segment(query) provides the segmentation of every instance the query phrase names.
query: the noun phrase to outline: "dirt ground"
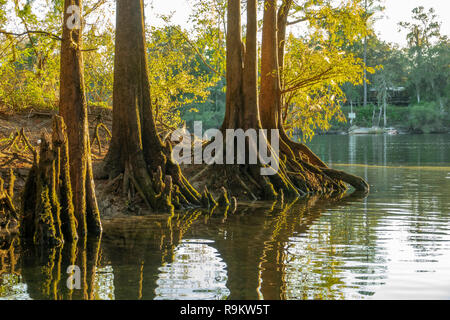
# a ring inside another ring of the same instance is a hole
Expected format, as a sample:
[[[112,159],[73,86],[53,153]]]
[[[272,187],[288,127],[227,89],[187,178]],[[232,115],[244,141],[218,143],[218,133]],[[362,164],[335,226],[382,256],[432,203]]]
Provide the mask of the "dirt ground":
[[[9,174],[11,167],[16,177],[14,188],[14,201],[17,206],[20,201],[20,196],[33,161],[33,156],[26,144],[20,136],[21,129],[31,145],[37,149],[39,145],[39,141],[43,133],[51,133],[52,129],[52,116],[57,111],[26,110],[19,112],[13,112],[9,110],[0,108],[0,176],[5,182],[5,188],[9,187]],[[112,120],[112,110],[99,107],[89,107],[89,116],[90,138],[92,143],[98,123],[103,123],[111,132]],[[101,151],[97,141],[93,142],[91,148],[94,167],[100,164],[107,152],[110,138],[106,130],[102,127],[98,129],[101,146]],[[96,181],[99,189],[99,207],[112,207],[103,200],[102,187],[107,181]],[[17,136],[16,140],[13,139]]]
[[[33,148],[38,148],[42,133],[52,133],[52,115],[58,111],[27,110],[20,112],[14,112],[0,108],[0,176],[5,182],[5,189],[9,188],[9,174],[11,167],[16,178],[14,186],[14,202],[17,209],[21,201],[21,196],[28,174],[33,162],[33,156],[23,139],[19,139],[21,129]],[[124,215],[144,215],[152,213],[139,197],[122,193],[121,180],[103,180],[95,179],[96,191],[99,208],[103,219],[113,218]],[[98,124],[102,123],[110,132],[112,128],[112,110],[101,107],[89,107],[89,121],[91,145],[94,173],[100,165],[108,150],[110,138],[105,128],[99,128],[98,130],[101,146],[100,150],[98,142],[93,140]],[[205,165],[189,165],[181,168],[185,175],[199,192],[203,191],[203,185],[208,184],[211,188],[214,196],[214,183],[204,175],[206,169]],[[216,181],[218,190],[221,186],[221,181]],[[19,137],[14,140],[15,136]]]

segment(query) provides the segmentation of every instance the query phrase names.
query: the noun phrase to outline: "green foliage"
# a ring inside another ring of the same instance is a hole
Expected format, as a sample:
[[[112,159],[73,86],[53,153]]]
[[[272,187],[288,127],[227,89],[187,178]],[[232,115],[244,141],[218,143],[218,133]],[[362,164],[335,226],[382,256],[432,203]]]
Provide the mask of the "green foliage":
[[[440,28],[440,22],[437,21],[437,15],[432,7],[427,12],[423,6],[412,9],[412,22],[400,22],[399,27],[408,31],[407,37],[408,45],[407,55],[409,60],[409,81],[414,88],[416,93],[416,99],[419,104],[424,95],[428,100],[431,91],[437,100],[441,100],[441,94],[442,88],[438,88],[438,83],[436,83],[436,75],[446,72],[448,76],[448,59],[446,63],[440,57],[443,52],[438,53],[437,47],[442,49],[441,44],[446,42],[447,52],[449,48],[448,41],[445,37],[441,37]],[[441,105],[441,112],[444,108],[444,101],[438,101]]]
[[[85,51],[83,55],[84,61],[84,76],[86,88],[86,94],[89,104],[95,105],[112,106],[113,79],[114,69],[115,29],[112,21],[114,14],[113,9],[103,5],[98,12],[93,12],[89,15],[89,19],[92,23],[89,24],[89,28],[85,28],[83,47],[90,51]],[[104,19],[105,13],[102,14],[102,11],[107,11],[108,8],[110,12],[110,19]],[[103,22],[101,25],[98,20]],[[84,10],[89,10],[92,8],[88,8]]]
[[[1,33],[0,58],[0,104],[16,110],[27,108],[57,108],[59,96],[59,52],[63,1],[53,1],[44,9],[36,2],[27,2],[24,6],[15,1],[15,6],[8,9],[0,1],[0,25],[8,17],[8,21],[18,21],[22,30],[14,30],[14,35],[6,32]],[[154,27],[147,32],[147,39],[151,89],[157,122],[168,127],[175,127],[181,124],[180,108],[187,104],[198,104],[204,102],[209,94],[208,87],[212,87],[217,79],[209,74],[195,50],[202,54],[208,55],[210,48],[207,36],[190,41],[185,32],[176,26]],[[90,105],[112,106],[114,55],[114,6],[105,1],[85,0],[84,5],[84,14],[85,24],[83,38],[84,73],[87,99]],[[41,33],[26,33],[26,29],[45,31]],[[171,22],[166,17],[165,22]]]
[[[297,4],[294,7],[294,14],[301,14],[308,26],[309,33],[301,38],[290,34],[287,39],[286,46],[285,64],[282,71],[282,80],[285,104],[283,117],[288,134],[300,130],[304,140],[312,139],[316,130],[328,130],[333,119],[342,122],[346,121],[340,109],[341,104],[345,99],[343,88],[344,84],[361,85],[364,66],[362,60],[352,53],[348,48],[367,34],[369,30],[366,25],[364,12],[358,1],[337,2],[321,0],[322,1],[304,1],[301,5]],[[369,73],[374,69],[368,68]]]
[[[18,110],[29,107],[33,107],[41,109],[48,108],[54,108],[57,106],[58,82],[57,74],[59,70],[59,57],[55,56],[51,57],[47,60],[46,67],[37,72],[33,65],[27,61],[31,54],[29,49],[23,49],[20,53],[20,57],[16,58],[13,63],[4,63],[0,68],[0,103],[8,107]]]
[[[57,108],[59,96],[59,69],[60,65],[59,56],[62,14],[62,1],[48,1],[46,7],[40,1],[28,1],[24,4],[15,0],[13,5],[9,6],[5,5],[0,0],[0,104],[13,109],[18,110],[26,108],[51,109]],[[85,63],[85,80],[89,102],[110,102],[112,95],[113,42],[112,21],[105,18],[102,13],[90,10],[96,8],[106,12],[109,5],[93,0],[84,1],[86,27],[84,37],[84,49],[89,49],[84,53]],[[18,25],[17,30],[3,30],[4,26],[13,23]]]
[[[440,24],[433,9],[426,10],[422,6],[412,10],[412,22],[400,22],[400,27],[407,30],[408,48],[402,49],[396,46],[382,42],[371,34],[367,39],[367,57],[368,65],[375,66],[375,73],[369,76],[369,101],[376,104],[365,109],[356,106],[361,104],[362,96],[362,88],[351,84],[345,84],[343,88],[348,102],[355,108],[357,117],[353,123],[360,126],[372,126],[372,117],[374,108],[378,114],[378,106],[382,107],[390,102],[405,104],[409,101],[431,101],[427,103],[417,103],[409,108],[387,106],[387,124],[424,132],[441,131],[447,120],[449,111],[448,100],[449,102],[450,43],[448,37],[440,35]],[[362,47],[357,42],[349,49],[358,55],[362,56]],[[393,97],[393,89],[401,87],[405,89],[398,98]],[[343,127],[333,122],[333,128]]]
[[[184,110],[186,105],[190,105],[190,109],[195,109],[195,106],[204,102],[209,95],[208,88],[214,85],[214,80],[195,51],[192,46],[202,54],[206,50],[195,41],[188,39],[185,32],[176,26],[168,26],[161,28],[152,27],[149,32],[147,45],[149,53],[149,73],[156,118],[157,122],[167,127],[175,128],[181,125],[181,110]]]
[[[417,104],[410,107],[410,113],[408,119],[408,123],[409,127],[413,130],[420,131],[424,133],[445,132],[446,130],[444,126],[444,119],[442,115],[439,110],[439,106],[435,103],[420,103],[422,104]]]
[[[209,67],[202,63],[199,66],[199,71],[206,75],[209,83],[207,90],[208,93],[203,101],[198,101],[186,104],[180,107],[181,117],[185,120],[188,127],[192,130],[194,121],[202,121],[204,130],[211,128],[218,128],[222,124],[225,112],[225,93],[226,89],[225,72],[225,62],[226,10],[227,0],[203,0],[193,2],[193,12],[190,17],[190,20],[193,24],[192,29],[192,33],[196,35],[196,39],[195,44],[200,50]]]
[[[21,32],[19,36],[0,32],[0,103],[10,107],[18,109],[26,107],[52,107],[56,106],[57,82],[57,74],[59,67],[59,57],[56,51],[58,44],[58,27],[56,23],[58,14],[53,6],[47,13],[40,12],[41,20],[37,17],[38,8],[33,8],[33,2],[28,1],[24,5],[14,0],[14,6],[0,6],[7,20],[0,28],[14,21],[20,25],[20,29],[13,32]],[[47,33],[26,33],[27,30],[35,31],[42,30]]]
[[[202,125],[204,130],[212,128],[219,128],[223,121],[225,110],[225,79],[223,78],[217,82],[215,86],[209,88],[209,97],[202,103],[198,103],[188,104],[180,108],[182,118],[186,121],[187,127],[191,130],[193,130],[193,121],[202,121]]]
[[[6,10],[6,6],[7,0],[0,0],[0,29],[3,28],[5,23],[6,23],[7,19]]]

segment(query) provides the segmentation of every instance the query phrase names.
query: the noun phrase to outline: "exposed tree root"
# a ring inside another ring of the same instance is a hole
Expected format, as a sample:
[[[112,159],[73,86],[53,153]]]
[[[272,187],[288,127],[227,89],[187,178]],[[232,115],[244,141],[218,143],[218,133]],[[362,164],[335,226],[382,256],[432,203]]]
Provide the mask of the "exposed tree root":
[[[198,181],[207,185],[214,194],[222,193],[223,185],[229,194],[243,200],[269,200],[301,197],[316,194],[327,195],[331,196],[344,193],[348,189],[346,184],[351,185],[357,191],[366,194],[369,190],[369,186],[362,178],[337,170],[327,167],[307,146],[289,141],[289,145],[281,140],[278,160],[278,170],[274,175],[261,176],[261,168],[268,167],[260,163],[253,165],[213,165],[200,168],[198,173],[193,174],[192,181],[198,183]],[[294,146],[294,150],[289,147]]]
[[[340,180],[349,184],[354,187],[356,191],[367,193],[369,192],[370,188],[370,187],[366,181],[359,177],[342,171],[329,168],[321,168],[322,172],[323,172],[333,179]]]
[[[24,128],[20,128],[22,129],[18,130],[12,134],[9,143],[2,147],[0,151],[4,153],[6,153],[10,152],[13,148],[17,151],[25,151],[27,148],[31,150],[31,152],[34,152],[34,149],[24,132]]]
[[[329,182],[333,183],[336,190],[345,189],[343,182],[348,184],[355,188],[355,190],[366,193],[369,193],[370,188],[366,181],[360,177],[330,168],[304,144],[295,142],[290,139],[282,129],[280,132],[281,146],[282,152],[286,152],[290,155],[306,168],[311,171],[324,177]]]
[[[99,133],[99,130],[102,129],[104,130],[108,138],[111,139],[112,137],[112,135],[110,131],[103,123],[99,122],[96,126],[94,130],[94,136],[91,142],[91,146],[93,146],[96,141],[99,151],[99,153],[102,154],[103,152],[101,141]]]
[[[13,227],[18,227],[20,219],[16,209],[12,200],[14,195],[14,187],[15,177],[12,169],[11,168],[10,173],[9,185],[8,190],[4,190],[4,182],[2,178],[0,178],[0,230],[6,230],[7,232]]]
[[[4,167],[9,165],[15,161],[26,162],[32,164],[32,161],[30,161],[25,153],[28,151],[34,155],[34,149],[24,132],[24,128],[16,131],[10,134],[10,137],[6,139],[8,141],[5,145],[0,148],[0,152],[10,157],[9,159],[7,158],[4,162],[0,164],[0,167]]]
[[[106,187],[112,191],[122,190],[123,195],[129,195],[130,199],[138,195],[150,210],[156,211],[171,212],[175,209],[186,209],[196,207],[215,207],[218,203],[207,189],[201,194],[191,185],[183,174],[178,164],[174,163],[168,153],[172,151],[170,145],[166,154],[162,153],[157,157],[150,160],[145,160],[143,155],[131,158],[126,162],[124,171],[116,176],[111,178]],[[228,196],[223,196],[222,203],[229,203]],[[111,168],[111,165],[107,162],[105,166]],[[149,169],[156,166],[156,170],[153,171]]]

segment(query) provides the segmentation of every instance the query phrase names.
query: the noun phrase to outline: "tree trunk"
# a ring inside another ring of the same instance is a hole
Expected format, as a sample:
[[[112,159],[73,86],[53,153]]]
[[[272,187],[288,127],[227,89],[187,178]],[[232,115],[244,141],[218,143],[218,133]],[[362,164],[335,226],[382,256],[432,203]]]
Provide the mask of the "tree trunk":
[[[180,202],[184,204],[191,203],[198,204],[201,196],[187,181],[182,174],[178,165],[172,162],[171,155],[171,146],[162,142],[158,135],[151,107],[150,86],[148,76],[148,66],[145,43],[144,20],[144,6],[142,0],[118,0],[117,4],[113,101],[113,124],[111,145],[105,160],[105,168],[110,178],[114,178],[123,172],[124,194],[131,193],[135,190],[152,209],[170,210]]]
[[[278,52],[278,60],[280,73],[281,75],[284,65],[284,57],[286,38],[287,21],[288,17],[293,1],[294,0],[284,0],[278,11],[277,18],[277,30]],[[283,87],[282,79],[280,79],[281,87]]]
[[[377,127],[380,127],[381,118],[383,110],[383,106],[380,102],[379,105],[379,113],[377,123]]]
[[[229,129],[240,128],[239,124],[241,116],[241,112],[243,103],[243,46],[241,32],[241,13],[240,0],[229,0],[227,10],[228,13],[226,43],[227,43],[226,58],[226,79],[227,83],[226,98],[226,111],[222,129]],[[247,81],[251,80],[250,70],[247,67]],[[251,96],[246,99],[251,100]],[[247,60],[249,56],[247,53]]]
[[[264,9],[261,56],[261,86],[258,102],[257,75],[257,17],[256,0],[247,1],[247,27],[246,48],[242,45],[241,28],[241,9],[239,0],[229,0],[227,8],[227,44],[226,69],[227,88],[226,111],[222,129],[256,129],[272,130],[280,135],[272,137],[273,133],[257,137],[259,146],[265,143],[269,150],[258,150],[256,164],[247,162],[241,165],[229,166],[215,172],[224,172],[226,182],[233,195],[240,196],[244,193],[251,199],[272,199],[276,197],[305,195],[309,193],[330,193],[342,192],[347,189],[341,181],[351,181],[355,188],[365,187],[361,190],[368,191],[368,186],[365,182],[356,184],[353,183],[362,179],[345,173],[335,174],[339,179],[332,178],[321,169],[326,169],[333,174],[335,170],[327,168],[325,164],[305,146],[291,141],[283,129],[281,113],[280,62],[284,60],[284,39],[280,43],[278,36],[285,38],[288,11],[292,1],[286,0],[277,15],[277,0],[265,0]],[[271,167],[277,169],[268,176],[261,175],[259,168],[268,166],[261,156],[261,151],[270,153],[272,158]],[[234,150],[238,152],[245,152],[245,159],[249,158],[249,151],[251,147],[250,138],[245,141],[245,150]],[[277,28],[277,16],[281,17],[283,28]],[[274,142],[280,142],[280,152],[274,148]]]
[[[95,194],[95,186],[93,176],[90,146],[89,141],[89,134],[87,110],[87,103],[84,88],[82,45],[82,25],[78,28],[70,29],[67,22],[72,16],[67,12],[69,6],[74,5],[78,6],[81,15],[82,9],[82,0],[66,0],[64,6],[63,32],[61,46],[60,91],[60,114],[64,119],[67,126],[67,131],[69,147],[70,173],[73,195],[73,200],[75,216],[78,222],[78,229],[81,234],[91,233],[97,235],[101,233],[101,226],[100,215]]]
[[[372,120],[372,127],[375,126],[375,119],[376,113],[376,109],[375,105],[373,105]]]
[[[247,0],[247,28],[246,47],[244,64],[243,77],[244,110],[244,130],[251,128],[261,128],[258,105],[259,105],[258,98],[258,60],[257,37],[257,0]]]
[[[277,129],[279,124],[280,104],[281,91],[280,90],[280,82],[278,58],[277,25],[277,0],[266,0],[264,6],[263,26],[262,37],[261,60],[261,80],[260,103],[260,112],[261,122],[264,129]]]
[[[228,0],[227,63],[227,96],[226,113],[222,129],[274,129],[279,133],[280,153],[275,154],[268,136],[258,138],[266,139],[271,155],[275,157],[278,165],[278,170],[275,174],[268,176],[261,176],[259,170],[254,170],[264,165],[261,160],[255,165],[248,165],[234,166],[225,170],[230,190],[239,190],[243,189],[255,199],[259,198],[270,199],[281,195],[294,196],[302,195],[312,192],[321,192],[328,193],[341,192],[346,189],[339,179],[335,181],[322,171],[327,166],[305,146],[291,141],[282,127],[281,108],[280,68],[279,59],[284,60],[284,40],[288,13],[291,1],[287,0],[283,3],[283,8],[277,13],[277,0],[265,0],[264,7],[261,60],[261,86],[258,106],[256,73],[257,59],[256,34],[256,1],[247,1],[247,26],[246,49],[244,54],[242,50],[240,0]],[[277,29],[277,19],[280,15],[283,27]],[[246,142],[246,158],[251,146]],[[340,175],[345,181],[350,176]],[[277,38],[278,34],[283,38],[282,42]],[[243,180],[248,180],[249,185],[245,184]],[[244,66],[241,60],[244,55]],[[356,177],[352,181],[361,179]]]
[[[416,95],[417,103],[420,103],[421,102],[420,89],[420,85],[417,81],[415,86],[416,88]]]
[[[280,77],[280,89],[283,90],[284,86],[283,78],[284,66],[284,58],[286,39],[287,20],[293,1],[294,0],[283,0],[282,4],[278,10],[277,19],[277,30],[278,52],[278,61]],[[280,95],[279,99],[280,103],[280,110],[279,115],[280,119],[278,120],[282,126],[284,118],[288,111],[288,107],[284,98],[280,90]]]
[[[430,81],[433,92],[435,93],[436,99],[439,104],[439,109],[441,114],[444,114],[445,110],[444,111],[444,106],[442,98],[440,93],[439,92],[438,88],[436,87],[434,79],[430,79],[432,80]]]
[[[67,22],[73,18],[68,12],[68,7],[72,5],[78,6],[80,15],[82,11],[82,0],[70,1],[66,0],[64,6],[63,33],[61,45],[60,92],[60,113],[62,117],[55,116],[53,120],[53,136],[43,135],[39,155],[33,148],[34,162],[25,186],[22,205],[23,216],[21,228],[23,236],[27,238],[33,237],[34,242],[42,244],[61,244],[64,240],[72,242],[78,240],[78,234],[85,235],[100,235],[102,230],[95,192],[91,158],[87,112],[87,104],[84,89],[82,46],[82,25],[74,27]]]
[[[363,84],[364,88],[362,89],[364,90],[363,95],[363,105],[364,107],[367,106],[368,95],[367,80],[367,36],[364,37],[363,59],[364,65]],[[365,12],[365,14],[367,14],[368,4],[367,5],[367,0],[365,0],[364,8]]]

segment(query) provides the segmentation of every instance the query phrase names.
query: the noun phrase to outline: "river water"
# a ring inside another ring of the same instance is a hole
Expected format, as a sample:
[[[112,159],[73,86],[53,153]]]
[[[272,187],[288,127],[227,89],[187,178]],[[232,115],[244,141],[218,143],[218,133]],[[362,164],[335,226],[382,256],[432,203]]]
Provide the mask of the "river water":
[[[367,198],[350,197],[328,200],[313,198],[284,204],[260,203],[240,205],[235,213],[218,210],[211,212],[191,211],[171,216],[123,217],[105,221],[102,239],[93,239],[76,246],[44,250],[21,245],[19,239],[1,244],[0,251],[0,298],[5,299],[450,299],[450,135],[362,135],[358,136],[317,136],[308,146],[331,166],[362,176],[370,183],[371,191]],[[79,283],[66,272],[69,265],[77,265],[81,275]],[[67,284],[76,286],[70,291]]]

